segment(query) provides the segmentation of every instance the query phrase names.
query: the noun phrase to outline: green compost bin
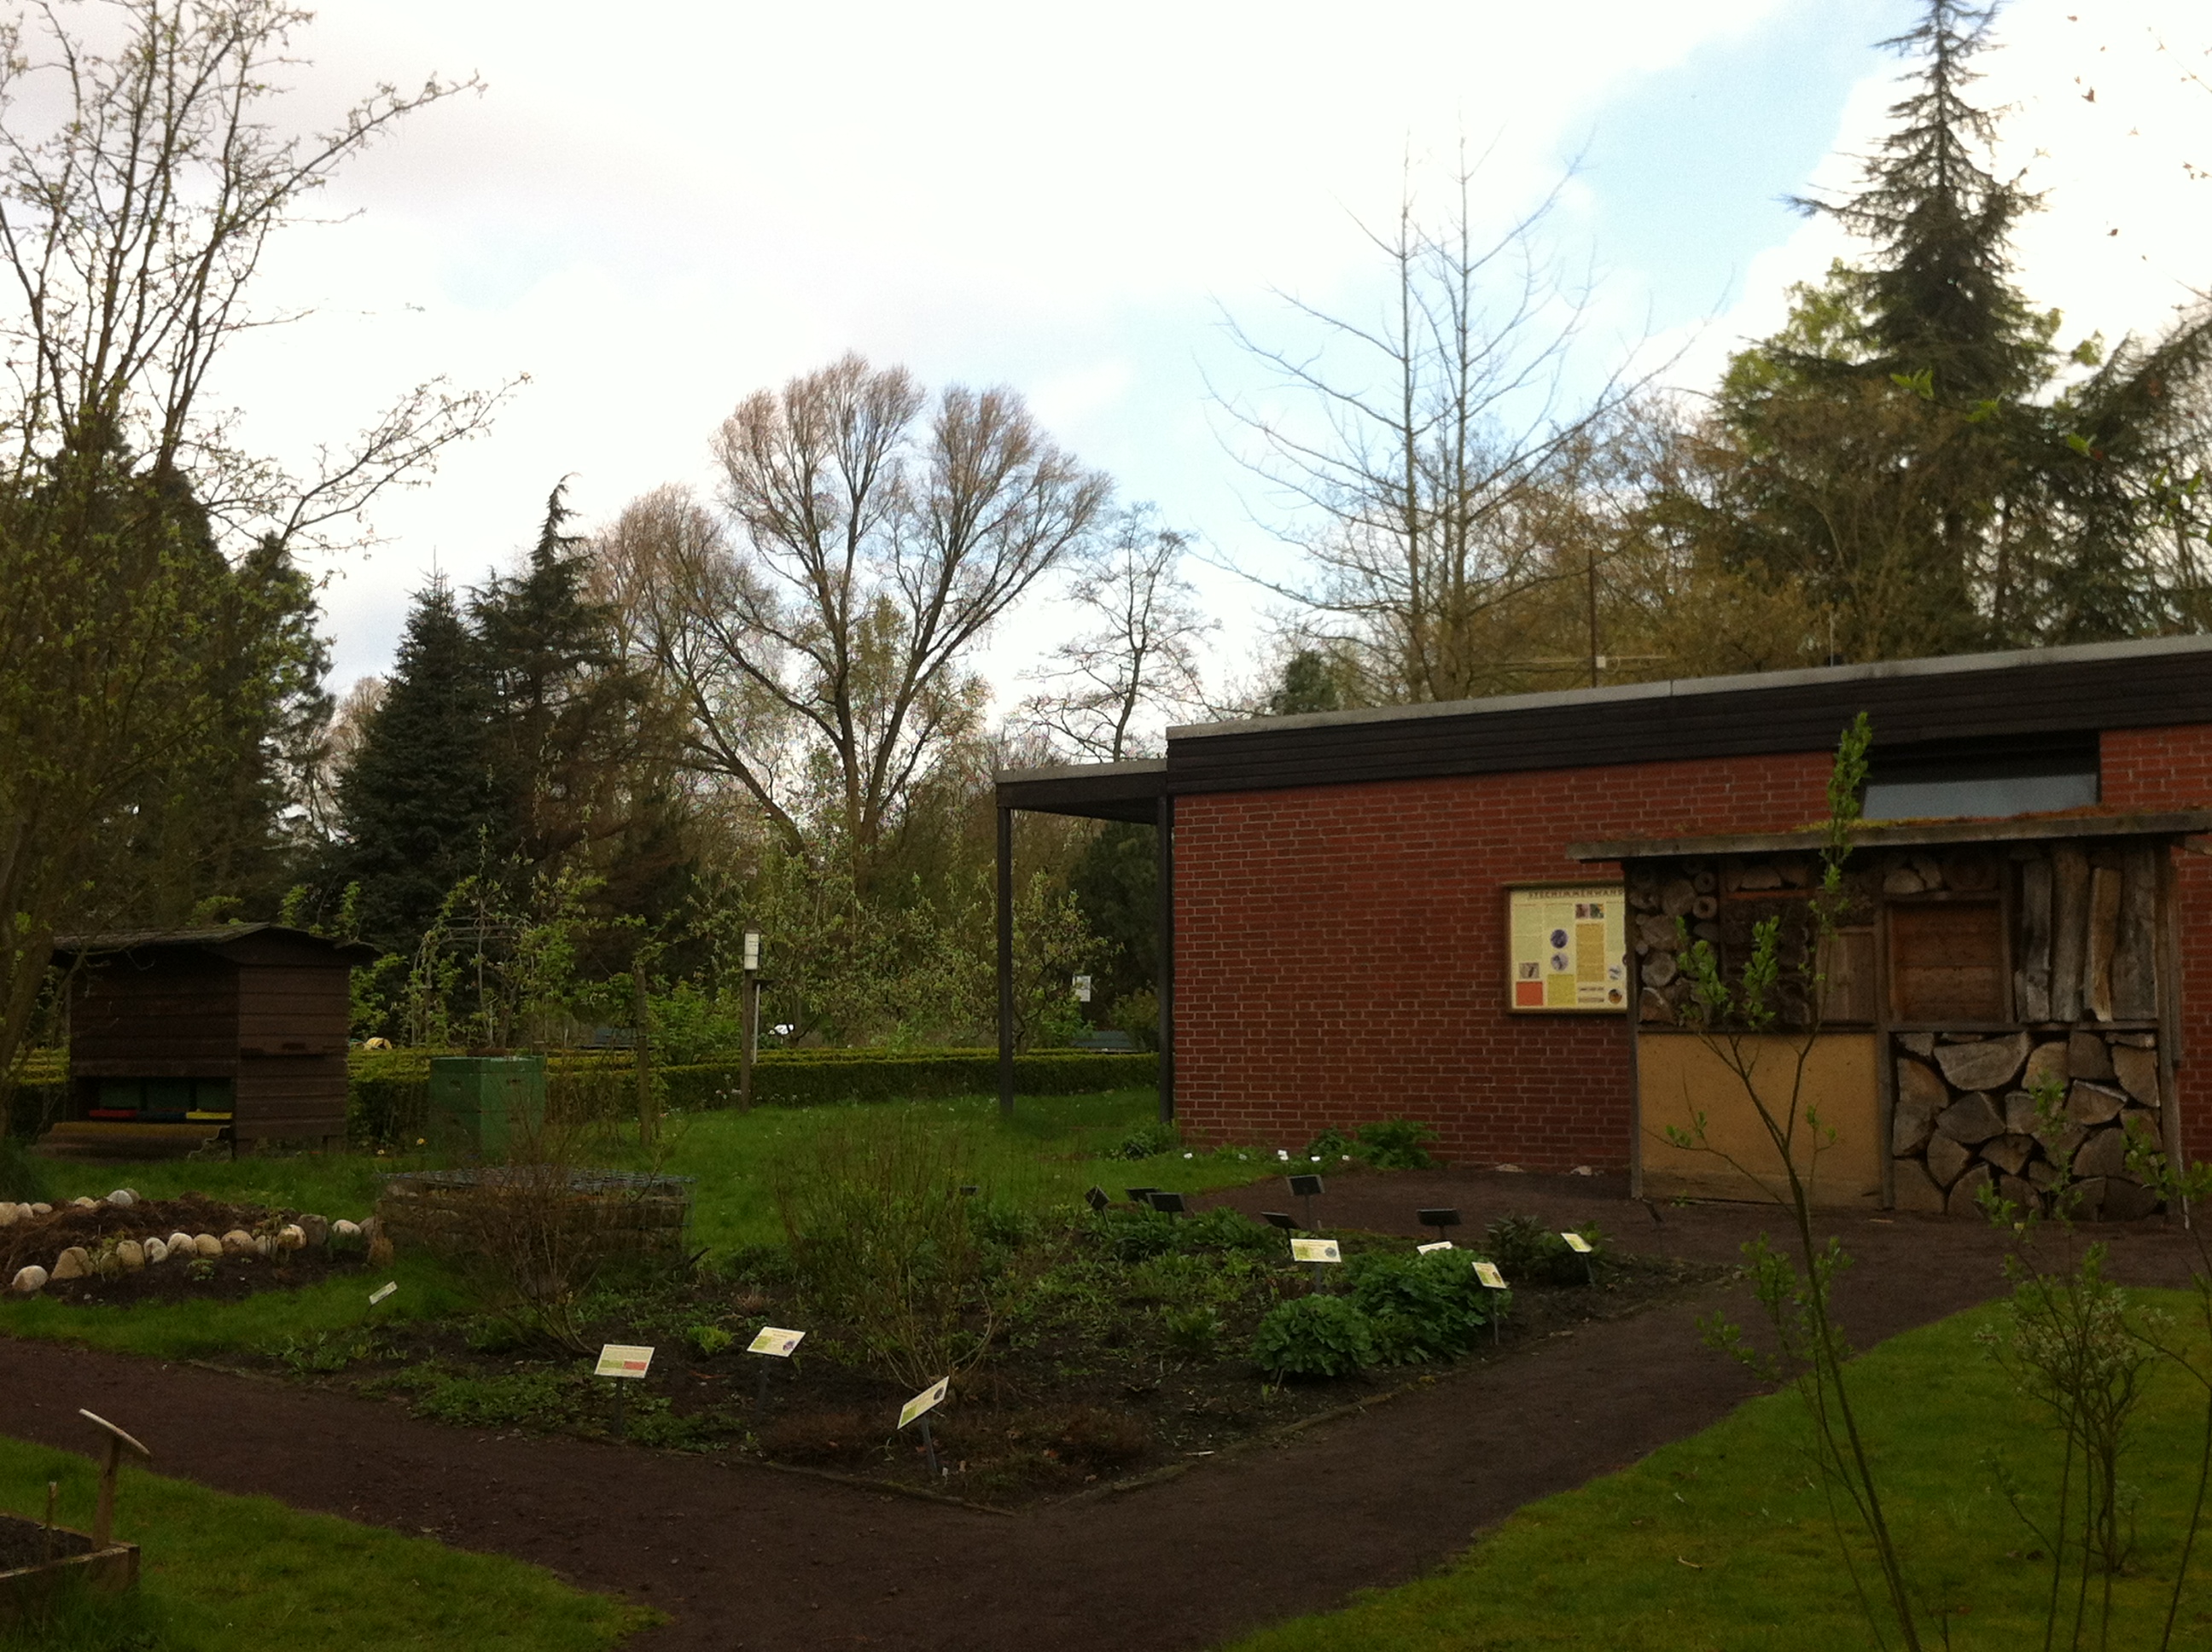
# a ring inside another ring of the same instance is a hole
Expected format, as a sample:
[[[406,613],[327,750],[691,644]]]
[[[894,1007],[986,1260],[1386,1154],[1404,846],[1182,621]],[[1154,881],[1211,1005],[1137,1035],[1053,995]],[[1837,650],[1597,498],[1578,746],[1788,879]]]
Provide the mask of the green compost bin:
[[[535,1135],[543,1126],[547,1087],[544,1056],[433,1057],[429,1064],[428,1121],[432,1145],[441,1151],[495,1159],[505,1157],[518,1141]]]

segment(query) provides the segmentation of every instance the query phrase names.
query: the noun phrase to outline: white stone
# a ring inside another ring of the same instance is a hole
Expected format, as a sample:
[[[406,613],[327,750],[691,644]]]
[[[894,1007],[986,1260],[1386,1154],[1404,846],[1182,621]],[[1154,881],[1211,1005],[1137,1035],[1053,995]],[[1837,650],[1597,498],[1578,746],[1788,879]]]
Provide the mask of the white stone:
[[[203,1258],[218,1258],[224,1253],[222,1242],[211,1234],[203,1233],[194,1236],[192,1242],[197,1254]]]
[[[147,1240],[142,1248],[144,1260],[148,1265],[158,1265],[166,1260],[169,1252],[168,1247],[165,1242],[157,1238]]]
[[[99,1208],[99,1202],[85,1196],[79,1196],[70,1202],[73,1208],[91,1210]]]
[[[33,1264],[20,1269],[12,1281],[12,1289],[20,1293],[33,1294],[41,1290],[49,1280],[48,1270]]]
[[[88,1254],[82,1247],[72,1246],[65,1248],[59,1254],[51,1274],[52,1280],[62,1281],[87,1277],[90,1272]]]
[[[170,1255],[188,1256],[196,1254],[196,1246],[193,1236],[179,1231],[175,1231],[169,1236],[166,1242]]]
[[[304,1248],[307,1243],[307,1237],[304,1229],[297,1224],[288,1224],[282,1227],[276,1236],[276,1248],[285,1250],[296,1250]]]
[[[0,1200],[0,1229],[15,1224],[21,1218],[21,1210],[15,1203]]]
[[[136,1272],[146,1266],[148,1259],[144,1248],[137,1242],[127,1239],[118,1242],[115,1254],[117,1260],[125,1271]]]
[[[362,1230],[358,1225],[349,1219],[341,1218],[331,1224],[331,1231],[333,1237],[349,1241],[360,1238]]]
[[[243,1230],[234,1229],[223,1235],[219,1242],[220,1253],[226,1255],[244,1256],[258,1254],[258,1248],[253,1236]]]
[[[117,1208],[128,1208],[137,1202],[136,1195],[130,1190],[119,1188],[111,1192],[106,1198],[106,1204]]]
[[[33,1215],[41,1217],[51,1214],[53,1207],[50,1204],[44,1202],[34,1202],[29,1207],[30,1212]]]

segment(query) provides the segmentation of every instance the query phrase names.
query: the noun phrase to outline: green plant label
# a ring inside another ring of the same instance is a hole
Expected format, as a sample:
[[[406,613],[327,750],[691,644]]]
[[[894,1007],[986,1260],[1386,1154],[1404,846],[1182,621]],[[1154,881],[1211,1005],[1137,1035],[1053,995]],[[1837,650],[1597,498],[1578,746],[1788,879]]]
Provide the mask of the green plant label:
[[[1292,1260],[1302,1263],[1337,1263],[1342,1260],[1337,1241],[1307,1238],[1293,1238],[1291,1242]]]
[[[902,1429],[940,1404],[946,1396],[949,1388],[949,1377],[939,1380],[931,1387],[906,1403],[900,1412],[898,1426]]]
[[[392,1296],[398,1290],[397,1281],[391,1281],[380,1287],[370,1294],[368,1300],[371,1307],[379,1304]]]
[[[646,1377],[655,1351],[653,1347],[610,1344],[603,1345],[594,1371],[596,1376],[637,1380]]]
[[[1507,1289],[1506,1284],[1495,1264],[1486,1260],[1476,1260],[1474,1263],[1474,1268],[1480,1283],[1486,1288],[1501,1291]]]
[[[1417,1247],[1418,1253],[1425,1254],[1437,1251],[1452,1249],[1454,1247],[1451,1242],[1440,1240],[1422,1244]]]
[[[1578,1254],[1591,1254],[1593,1248],[1580,1234],[1571,1231],[1563,1231],[1560,1236],[1571,1250]]]
[[[807,1333],[769,1327],[763,1329],[748,1345],[748,1352],[779,1357],[788,1357],[793,1353]]]

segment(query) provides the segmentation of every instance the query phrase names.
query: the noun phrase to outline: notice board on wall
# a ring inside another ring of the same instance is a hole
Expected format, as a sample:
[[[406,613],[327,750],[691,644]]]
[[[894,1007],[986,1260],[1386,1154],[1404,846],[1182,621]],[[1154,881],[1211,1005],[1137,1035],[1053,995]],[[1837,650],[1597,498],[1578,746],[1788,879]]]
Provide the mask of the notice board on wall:
[[[1509,889],[1509,1007],[1519,1012],[1595,1011],[1625,1012],[1626,1006],[1625,890],[1620,884],[1525,886]]]

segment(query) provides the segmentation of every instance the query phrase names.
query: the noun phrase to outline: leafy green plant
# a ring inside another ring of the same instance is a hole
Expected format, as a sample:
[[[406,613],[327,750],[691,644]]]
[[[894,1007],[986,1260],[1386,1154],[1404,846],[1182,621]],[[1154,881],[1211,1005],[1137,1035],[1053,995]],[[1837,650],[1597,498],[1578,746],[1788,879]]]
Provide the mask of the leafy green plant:
[[[1255,1330],[1250,1355],[1255,1365],[1279,1378],[1294,1376],[1329,1378],[1352,1375],[1376,1363],[1380,1357],[1370,1318],[1355,1302],[1342,1297],[1309,1295],[1289,1298],[1267,1312]]]
[[[1334,1127],[1326,1127],[1310,1141],[1301,1151],[1309,1161],[1318,1158],[1326,1164],[1338,1162],[1351,1154],[1355,1145],[1354,1139]]]
[[[1180,1134],[1175,1125],[1163,1121],[1147,1123],[1132,1131],[1108,1152],[1107,1157],[1137,1161],[1180,1150],[1182,1144]]]
[[[1487,1291],[1475,1276],[1468,1252],[1455,1249],[1425,1254],[1382,1251],[1357,1254],[1346,1266],[1352,1300],[1369,1319],[1378,1361],[1396,1364],[1449,1359],[1470,1348],[1495,1316],[1506,1312],[1505,1293]]]
[[[1387,1119],[1360,1127],[1351,1151],[1355,1158],[1378,1170],[1432,1169],[1437,1163],[1426,1145],[1436,1139],[1435,1127],[1425,1122],[1403,1119]]]
[[[1199,1357],[1211,1357],[1217,1349],[1224,1325],[1219,1315],[1210,1306],[1200,1306],[1188,1309],[1166,1310],[1162,1315],[1168,1342],[1179,1351]]]
[[[701,1357],[709,1358],[726,1351],[736,1344],[735,1334],[718,1326],[699,1323],[690,1327],[686,1333],[686,1341]]]
[[[1563,1286],[1582,1285],[1592,1278],[1592,1266],[1603,1253],[1603,1237],[1594,1224],[1586,1224],[1577,1231],[1593,1248],[1589,1258],[1573,1249],[1561,1234],[1534,1218],[1508,1214],[1490,1224],[1485,1233],[1485,1249],[1510,1281],[1523,1281]]]

